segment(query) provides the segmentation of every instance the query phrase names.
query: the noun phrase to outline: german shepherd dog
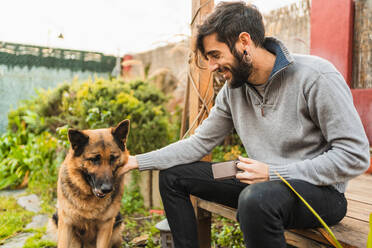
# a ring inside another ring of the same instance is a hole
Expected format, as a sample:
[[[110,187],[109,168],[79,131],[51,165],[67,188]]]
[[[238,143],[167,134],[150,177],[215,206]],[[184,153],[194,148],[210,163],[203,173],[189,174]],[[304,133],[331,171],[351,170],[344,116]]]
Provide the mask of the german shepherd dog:
[[[122,242],[122,236],[123,226],[119,210],[124,188],[124,175],[118,175],[118,169],[126,164],[129,154],[126,148],[126,142],[129,130],[129,120],[124,120],[115,127],[103,129],[89,130],[81,130],[69,129],[68,136],[71,145],[68,153],[59,171],[57,191],[58,201],[57,212],[53,217],[54,226],[57,230],[58,248],[73,247],[83,248],[96,247],[100,248],[115,247],[120,247]]]

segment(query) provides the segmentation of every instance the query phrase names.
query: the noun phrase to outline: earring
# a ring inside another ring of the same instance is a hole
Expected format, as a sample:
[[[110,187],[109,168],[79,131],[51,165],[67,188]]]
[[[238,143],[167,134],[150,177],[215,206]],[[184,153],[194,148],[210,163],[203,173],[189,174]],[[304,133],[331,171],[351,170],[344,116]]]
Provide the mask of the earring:
[[[244,55],[242,59],[247,63],[252,63],[252,59],[250,54],[245,50],[243,51]]]

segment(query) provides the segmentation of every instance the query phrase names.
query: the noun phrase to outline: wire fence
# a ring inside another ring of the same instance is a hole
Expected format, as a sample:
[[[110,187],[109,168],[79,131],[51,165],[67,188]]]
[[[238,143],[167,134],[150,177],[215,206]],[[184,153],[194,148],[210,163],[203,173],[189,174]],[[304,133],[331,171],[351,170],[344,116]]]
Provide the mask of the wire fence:
[[[113,56],[107,56],[101,53],[65,49],[53,48],[38,46],[20,44],[5,42],[0,42],[0,63],[11,67],[17,66],[22,67],[41,67],[63,69],[68,69],[72,71],[82,71],[105,72],[111,72],[115,65],[117,59]]]
[[[16,108],[19,101],[25,99],[32,97],[36,93],[36,89],[44,88],[44,89],[56,87],[59,83],[66,82],[70,82],[75,78],[83,80],[94,77],[99,77],[108,78],[116,64],[116,58],[112,56],[107,56],[101,53],[62,49],[28,45],[5,42],[0,42],[0,133],[6,131],[7,121],[7,114],[11,108]]]

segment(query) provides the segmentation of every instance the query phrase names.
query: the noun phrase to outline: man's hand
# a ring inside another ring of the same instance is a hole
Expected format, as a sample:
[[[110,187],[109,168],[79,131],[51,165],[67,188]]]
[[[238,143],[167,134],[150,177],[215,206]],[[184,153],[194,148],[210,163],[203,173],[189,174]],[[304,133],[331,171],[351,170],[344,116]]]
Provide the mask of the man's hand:
[[[239,157],[240,162],[238,162],[237,166],[240,170],[244,170],[241,172],[237,173],[236,178],[240,180],[241,182],[249,184],[252,184],[260,182],[268,181],[269,179],[269,166],[266,164],[249,158],[245,158],[240,156]]]
[[[118,173],[118,175],[120,175],[124,174],[133,169],[138,168],[138,164],[137,160],[135,156],[129,156],[128,159],[127,163],[123,166],[119,168]]]

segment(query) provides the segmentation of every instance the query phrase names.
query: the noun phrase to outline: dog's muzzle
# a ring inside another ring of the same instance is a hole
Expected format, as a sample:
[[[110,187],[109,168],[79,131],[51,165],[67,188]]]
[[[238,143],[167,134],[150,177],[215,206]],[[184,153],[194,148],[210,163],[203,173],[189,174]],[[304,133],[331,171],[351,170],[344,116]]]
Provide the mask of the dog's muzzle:
[[[93,188],[93,192],[97,197],[102,198],[103,198],[113,190],[112,184],[104,183],[98,188],[96,187]]]

